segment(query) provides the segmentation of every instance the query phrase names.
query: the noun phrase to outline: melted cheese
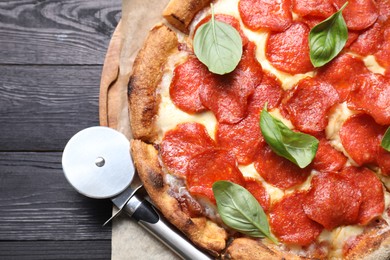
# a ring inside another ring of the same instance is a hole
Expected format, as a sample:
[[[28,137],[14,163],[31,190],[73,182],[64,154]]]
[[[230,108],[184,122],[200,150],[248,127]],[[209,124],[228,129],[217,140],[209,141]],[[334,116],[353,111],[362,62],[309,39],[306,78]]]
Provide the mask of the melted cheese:
[[[157,126],[161,131],[159,137],[160,141],[167,130],[175,128],[176,124],[187,122],[197,122],[203,124],[212,138],[215,138],[215,127],[217,123],[216,119],[212,112],[207,112],[191,115],[179,110],[172,102],[169,96],[169,88],[175,66],[187,58],[181,54],[176,54],[171,57],[165,70],[165,73],[159,89],[161,97],[161,101],[157,121]],[[278,70],[271,65],[266,58],[265,49],[267,38],[269,33],[265,31],[261,31],[253,32],[246,28],[241,21],[241,26],[246,36],[257,45],[257,50],[256,55],[264,70],[273,73],[282,83],[282,88],[286,90],[290,89],[297,84],[298,81],[305,77],[313,77],[315,72],[310,72],[303,74],[292,75]],[[346,165],[355,165],[355,164],[343,147],[340,140],[339,131],[343,123],[352,115],[356,113],[348,108],[346,102],[335,106],[329,114],[329,123],[325,130],[327,139],[329,139],[332,146],[336,149],[344,153],[349,159]],[[342,247],[345,241],[357,236],[363,232],[363,227],[359,226],[343,226],[330,231],[324,230],[316,241],[321,242],[326,242],[330,244],[329,259],[338,259],[342,258]],[[314,170],[306,181],[302,184],[284,191],[273,186],[265,182],[255,169],[253,164],[244,166],[239,164],[240,170],[244,176],[261,181],[270,197],[271,204],[283,198],[286,194],[290,194],[297,190],[309,190],[311,183],[311,178],[317,174]],[[214,12],[228,14],[239,18],[238,5],[238,0],[226,0],[222,1],[217,1],[214,6]],[[364,63],[370,71],[377,73],[384,74],[384,69],[378,64],[373,56],[368,56],[363,59]],[[282,116],[278,109],[273,109],[270,113],[287,125],[290,129],[294,128],[291,122]],[[201,203],[206,209],[206,215],[213,219],[216,217],[215,207],[201,200]],[[194,24],[195,24],[206,16],[211,11],[209,9],[198,14],[191,28],[193,32]],[[298,255],[305,255],[305,250],[298,246],[291,246],[288,250],[293,251]],[[390,177],[380,176],[385,186],[390,190]],[[390,207],[390,195],[386,190],[385,195],[386,208]],[[382,216],[390,225],[390,217],[384,212]],[[168,182],[175,186],[175,182],[172,178],[168,178]],[[185,42],[185,37],[179,33],[180,39]]]
[[[273,117],[279,120],[289,128],[292,129],[294,129],[294,127],[291,121],[284,117],[282,115],[280,111],[280,109],[276,108],[275,108],[268,112],[273,116]]]
[[[348,164],[357,165],[350,157],[344,148],[340,140],[339,131],[344,123],[348,118],[356,113],[356,112],[349,109],[346,102],[343,103],[336,105],[332,110],[329,115],[328,120],[328,124],[325,130],[326,136],[332,146],[337,150],[341,152],[348,157]]]
[[[214,11],[217,15],[217,13],[228,14],[236,17],[239,18],[239,13],[238,6],[239,0],[229,0],[225,1],[217,1],[214,6]]]
[[[378,73],[384,75],[385,73],[385,69],[378,64],[374,56],[372,55],[366,56],[363,60],[366,66],[370,71],[374,73]]]

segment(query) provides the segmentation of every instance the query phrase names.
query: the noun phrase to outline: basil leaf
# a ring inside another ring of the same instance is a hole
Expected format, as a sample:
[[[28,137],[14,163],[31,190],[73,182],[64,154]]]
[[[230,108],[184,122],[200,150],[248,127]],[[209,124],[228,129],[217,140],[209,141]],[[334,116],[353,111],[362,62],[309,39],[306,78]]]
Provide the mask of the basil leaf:
[[[385,135],[384,135],[382,140],[381,143],[382,148],[383,148],[388,151],[390,152],[390,126],[385,133]]]
[[[348,3],[347,1],[341,8],[340,10],[325,20],[313,27],[310,32],[309,37],[310,59],[314,67],[320,67],[324,65],[330,61],[338,55],[345,45],[348,38],[348,31],[347,26],[344,19],[342,15],[342,11]]]
[[[267,143],[275,153],[289,160],[301,168],[304,168],[311,163],[314,158],[318,148],[319,141],[314,137],[310,135],[298,132],[295,132],[291,130],[279,120],[275,119],[267,112],[266,105],[261,113],[260,123],[261,131]]]
[[[200,26],[196,32],[194,39],[194,50],[195,54],[200,61],[208,67],[209,71],[221,75],[232,72],[240,62],[243,50],[242,49],[242,40],[238,31],[230,25],[223,22],[217,21],[214,18],[214,13],[212,7],[212,17],[210,21]]]
[[[216,181],[212,187],[216,202],[218,211],[224,223],[228,226],[246,235],[254,237],[267,237],[275,243],[277,243],[276,239],[271,236],[267,217],[259,203],[248,190],[237,184],[227,181]]]

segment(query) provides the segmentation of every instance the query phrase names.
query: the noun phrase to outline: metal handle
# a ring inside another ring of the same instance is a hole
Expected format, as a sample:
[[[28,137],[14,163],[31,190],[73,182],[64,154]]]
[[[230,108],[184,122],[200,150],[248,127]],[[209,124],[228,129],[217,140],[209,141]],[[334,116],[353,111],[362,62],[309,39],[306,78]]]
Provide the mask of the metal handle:
[[[137,220],[139,224],[167,246],[174,252],[183,259],[194,259],[198,260],[214,259],[198,249],[182,234],[174,227],[164,219],[161,215],[148,201],[136,194],[135,194],[126,205],[124,209],[129,215]]]

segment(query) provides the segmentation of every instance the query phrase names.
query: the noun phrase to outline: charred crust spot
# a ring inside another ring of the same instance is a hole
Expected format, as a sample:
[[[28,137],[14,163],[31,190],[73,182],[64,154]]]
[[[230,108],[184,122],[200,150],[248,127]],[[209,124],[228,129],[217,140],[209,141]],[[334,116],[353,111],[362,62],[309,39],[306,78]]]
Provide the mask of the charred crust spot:
[[[176,200],[178,204],[178,206],[185,214],[190,216],[191,217],[199,217],[203,216],[203,210],[199,203],[188,195],[189,194],[181,194],[181,195],[176,193],[172,195]]]
[[[184,228],[185,230],[189,230],[194,224],[194,223],[189,217],[184,224]]]
[[[377,229],[380,229],[387,225],[387,222],[383,219],[379,217],[378,217],[374,219],[366,226]]]
[[[180,17],[173,13],[171,15],[173,19],[174,19],[180,23],[184,26],[185,24],[185,20],[180,18]]]
[[[149,114],[153,114],[155,109],[155,108],[154,104],[149,104],[142,109],[142,113],[145,117],[146,116]],[[144,121],[148,121],[151,119],[149,118],[144,118],[143,122]]]
[[[159,151],[160,149],[160,145],[155,143],[152,143],[153,146],[155,150]]]
[[[135,88],[134,89],[134,85],[133,82],[137,80],[133,79],[136,77],[132,76],[131,75],[128,85],[128,95],[130,95]]]
[[[151,184],[152,184],[155,189],[162,189],[164,187],[164,183],[163,176],[160,174],[152,170],[148,172],[148,176]]]

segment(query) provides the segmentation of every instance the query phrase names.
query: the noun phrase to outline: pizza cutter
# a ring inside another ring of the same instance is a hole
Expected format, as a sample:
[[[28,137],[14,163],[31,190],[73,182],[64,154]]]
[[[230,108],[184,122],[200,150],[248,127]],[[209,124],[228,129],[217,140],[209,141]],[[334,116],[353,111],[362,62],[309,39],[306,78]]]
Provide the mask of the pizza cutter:
[[[135,219],[139,224],[162,242],[183,259],[213,259],[197,248],[182,234],[173,227],[162,216],[146,199],[146,198],[130,185],[134,177],[135,171],[132,159],[130,153],[130,144],[128,140],[124,135],[117,131],[107,127],[95,126],[83,130],[74,135],[68,142],[63,152],[62,161],[63,170],[66,177],[70,184],[80,193],[90,198],[103,199],[110,198],[116,207],[124,211],[131,217]]]

